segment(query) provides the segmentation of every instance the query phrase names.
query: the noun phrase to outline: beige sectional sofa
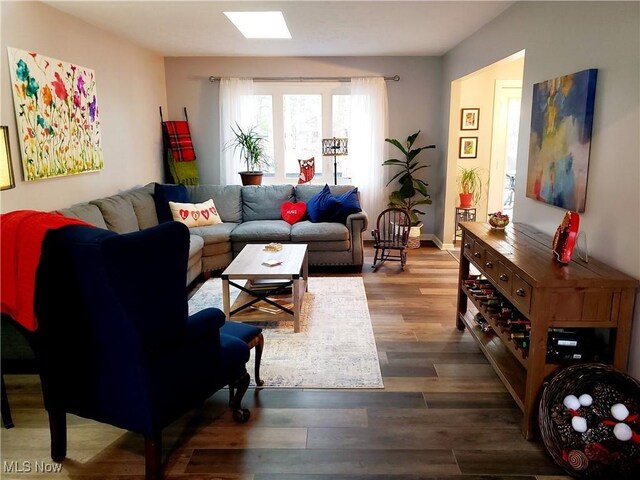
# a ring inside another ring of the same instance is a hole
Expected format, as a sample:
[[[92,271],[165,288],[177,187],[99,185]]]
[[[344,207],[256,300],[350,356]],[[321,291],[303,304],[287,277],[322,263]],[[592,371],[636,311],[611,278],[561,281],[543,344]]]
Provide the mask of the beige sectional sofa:
[[[309,245],[309,265],[338,266],[348,266],[361,269],[363,262],[363,233],[368,227],[368,219],[365,211],[349,215],[344,224],[332,222],[311,223],[308,219],[291,225],[280,218],[280,206],[286,201],[307,201],[322,189],[323,185],[298,185],[228,186],[202,185],[186,187],[190,202],[199,204],[212,198],[223,222],[219,224],[191,228],[190,247],[187,277],[187,284],[191,283],[201,272],[224,269],[247,243],[305,243]],[[108,197],[94,200],[59,210],[65,216],[79,218],[93,225],[123,234],[158,225],[158,217],[154,195],[155,183],[142,186]],[[352,186],[339,185],[330,187],[332,195],[340,195],[350,190]]]

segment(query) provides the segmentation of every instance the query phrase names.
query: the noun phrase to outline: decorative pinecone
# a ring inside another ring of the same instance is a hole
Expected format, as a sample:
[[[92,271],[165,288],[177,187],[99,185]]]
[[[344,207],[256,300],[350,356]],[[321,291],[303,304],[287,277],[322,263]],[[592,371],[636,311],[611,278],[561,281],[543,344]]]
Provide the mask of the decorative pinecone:
[[[584,449],[586,457],[593,462],[608,463],[609,459],[609,455],[607,451],[601,446],[594,443],[587,443]]]
[[[601,383],[597,383],[593,389],[593,402],[592,407],[593,411],[598,417],[607,418],[611,416],[610,412],[611,406],[617,403],[622,403],[624,399],[622,394],[617,390],[609,385]]]
[[[585,444],[594,443],[602,443],[615,438],[613,434],[613,430],[611,426],[600,423],[602,424],[595,425],[582,434],[582,438]]]
[[[561,404],[557,404],[552,408],[551,415],[552,421],[557,425],[570,425],[571,421],[571,415],[567,409]]]

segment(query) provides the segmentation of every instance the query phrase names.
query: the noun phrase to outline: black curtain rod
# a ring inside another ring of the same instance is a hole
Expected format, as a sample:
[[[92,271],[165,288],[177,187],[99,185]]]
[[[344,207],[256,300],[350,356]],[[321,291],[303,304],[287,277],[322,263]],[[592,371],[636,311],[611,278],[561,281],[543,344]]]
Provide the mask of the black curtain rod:
[[[350,82],[352,78],[348,77],[254,77],[252,80],[256,82]],[[396,75],[391,77],[382,77],[387,81],[400,81],[400,75]],[[220,77],[210,76],[209,81],[213,83],[220,80]]]

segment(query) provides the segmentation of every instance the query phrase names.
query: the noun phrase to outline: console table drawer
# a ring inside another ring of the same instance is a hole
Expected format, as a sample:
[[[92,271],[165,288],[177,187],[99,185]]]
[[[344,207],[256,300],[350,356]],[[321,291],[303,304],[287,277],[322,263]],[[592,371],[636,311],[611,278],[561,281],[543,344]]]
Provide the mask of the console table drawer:
[[[515,306],[522,312],[528,314],[530,311],[532,292],[532,287],[515,273],[512,283],[512,296],[511,298]]]
[[[485,246],[477,240],[473,242],[472,252],[472,258],[474,262],[479,266],[481,270],[484,270]]]
[[[500,260],[498,267],[498,279],[497,277],[498,284],[504,291],[510,295],[512,294],[513,274],[512,270]]]
[[[496,256],[490,251],[485,249],[484,256],[483,269],[486,275],[492,279],[495,283],[498,280],[499,262]]]

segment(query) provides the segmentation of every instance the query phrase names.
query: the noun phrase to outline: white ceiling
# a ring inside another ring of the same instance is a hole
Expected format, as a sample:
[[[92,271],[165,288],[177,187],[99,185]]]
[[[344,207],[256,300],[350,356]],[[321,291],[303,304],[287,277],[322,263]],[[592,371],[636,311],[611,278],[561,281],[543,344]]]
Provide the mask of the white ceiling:
[[[207,1],[203,0],[115,1],[92,0],[74,1],[44,0],[51,6],[164,56],[438,56],[445,53],[512,5],[513,1],[312,1],[300,0],[270,1]],[[247,10],[282,10],[292,35],[292,40],[249,40],[244,38],[223,14],[224,11],[242,11]]]

